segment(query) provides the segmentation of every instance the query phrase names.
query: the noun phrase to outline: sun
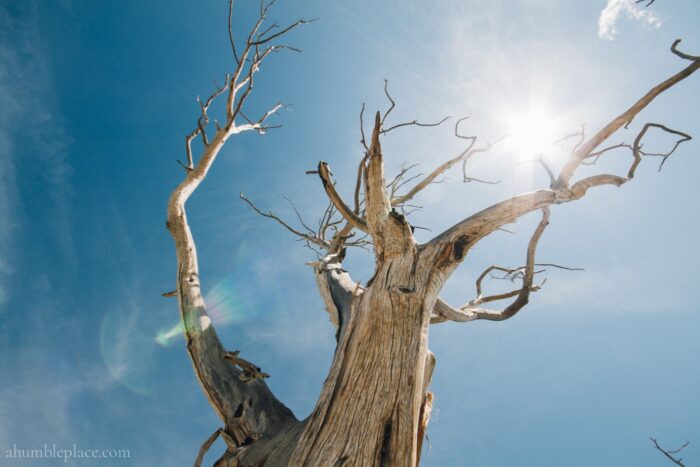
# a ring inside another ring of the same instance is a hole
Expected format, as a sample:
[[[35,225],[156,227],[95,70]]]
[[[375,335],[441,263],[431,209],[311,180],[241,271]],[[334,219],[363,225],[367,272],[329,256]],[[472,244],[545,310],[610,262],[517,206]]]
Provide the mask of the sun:
[[[530,159],[552,152],[556,138],[560,130],[556,120],[544,105],[533,105],[528,109],[521,111],[513,111],[506,114],[505,122],[508,134],[507,145],[509,149],[523,159]]]

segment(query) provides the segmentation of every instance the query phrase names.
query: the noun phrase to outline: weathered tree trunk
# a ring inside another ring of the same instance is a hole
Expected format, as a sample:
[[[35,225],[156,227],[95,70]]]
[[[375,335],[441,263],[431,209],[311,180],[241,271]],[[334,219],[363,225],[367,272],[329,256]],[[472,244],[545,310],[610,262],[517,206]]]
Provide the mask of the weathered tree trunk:
[[[416,270],[417,253],[415,249],[411,253],[385,262],[380,265],[369,288],[353,301],[350,319],[343,333],[328,377],[317,405],[309,421],[292,460],[292,465],[324,466],[329,465],[415,465],[418,454],[418,436],[421,404],[424,396],[424,376],[428,352],[427,331],[433,299],[428,296],[425,284],[429,270]]]
[[[428,349],[428,328],[437,295],[449,270],[464,257],[462,251],[457,258],[449,246],[446,259],[438,257],[446,252],[440,243],[420,246],[415,243],[410,226],[404,217],[393,211],[386,192],[380,143],[381,121],[378,112],[365,168],[366,228],[372,235],[377,263],[374,275],[363,292],[331,296],[334,302],[327,307],[338,310],[338,316],[349,316],[347,323],[339,329],[340,338],[331,369],[318,402],[290,461],[290,465],[327,466],[346,465],[381,466],[417,466],[429,407],[423,407],[429,399],[426,394],[435,359]],[[323,179],[327,190],[332,190],[332,184]],[[322,179],[327,172],[321,164],[320,171]],[[349,210],[338,201],[341,212]]]

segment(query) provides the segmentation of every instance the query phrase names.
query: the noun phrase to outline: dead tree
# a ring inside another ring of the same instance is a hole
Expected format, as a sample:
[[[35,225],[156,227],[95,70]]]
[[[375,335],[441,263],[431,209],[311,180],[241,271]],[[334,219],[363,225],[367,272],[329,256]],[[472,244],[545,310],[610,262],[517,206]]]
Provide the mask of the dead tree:
[[[419,179],[408,177],[405,170],[389,183],[385,178],[381,140],[386,133],[405,126],[426,126],[418,121],[390,125],[386,122],[395,104],[388,92],[389,110],[375,113],[368,139],[361,138],[365,149],[354,178],[354,198],[351,204],[340,198],[328,163],[321,161],[312,173],[317,174],[330,202],[317,228],[296,228],[273,213],[264,213],[244,197],[259,213],[279,222],[320,254],[312,264],[317,286],[336,331],[337,347],[329,373],[313,413],[301,422],[273,395],[263,380],[267,375],[254,364],[225,349],[207,313],[201,290],[195,243],[187,221],[186,201],[204,180],[228,138],[247,131],[265,132],[269,129],[268,118],[283,107],[280,103],[255,119],[245,114],[245,104],[253,89],[255,76],[273,52],[297,49],[278,43],[288,32],[309,21],[301,19],[285,27],[264,24],[271,4],[261,4],[258,19],[243,41],[237,43],[232,25],[233,1],[229,0],[229,32],[235,69],[206,101],[200,101],[201,111],[194,130],[186,138],[185,177],[171,195],[168,205],[167,227],[175,242],[178,264],[176,291],[188,352],[205,395],[223,423],[203,445],[195,464],[200,465],[205,452],[220,435],[228,446],[216,466],[357,466],[376,465],[413,466],[419,464],[422,442],[431,411],[432,395],[428,390],[435,360],[428,348],[429,327],[434,323],[482,320],[501,321],[511,318],[527,304],[531,293],[540,288],[533,280],[543,266],[535,262],[537,245],[550,220],[550,206],[580,200],[590,190],[606,185],[621,186],[632,179],[644,153],[642,140],[649,131],[663,131],[679,137],[676,146],[691,136],[657,123],[645,123],[631,143],[604,147],[611,135],[629,124],[651,101],[700,69],[700,58],[679,51],[677,40],[670,49],[688,65],[647,92],[634,104],[587,139],[582,130],[568,160],[557,175],[545,165],[552,181],[549,188],[515,196],[467,217],[425,243],[417,243],[407,217],[412,198],[457,164],[465,165],[473,157],[490,149],[492,144],[477,145],[477,137],[461,135],[458,120],[454,133],[465,141],[465,150]],[[445,282],[481,240],[532,211],[541,211],[541,218],[530,238],[522,267],[511,269],[493,266],[478,277],[475,298],[461,306],[453,306],[439,297]],[[630,152],[632,161],[626,175],[606,173],[575,179],[576,169],[620,148]],[[348,247],[371,247],[375,260],[374,276],[365,284],[356,283],[341,266]],[[516,290],[496,295],[482,295],[482,280],[495,271],[522,284]],[[225,122],[210,128],[209,108],[220,96],[225,102]],[[501,300],[513,300],[501,309],[485,308],[487,304]],[[195,158],[192,142],[199,138],[201,150]],[[676,149],[662,155],[662,162]]]

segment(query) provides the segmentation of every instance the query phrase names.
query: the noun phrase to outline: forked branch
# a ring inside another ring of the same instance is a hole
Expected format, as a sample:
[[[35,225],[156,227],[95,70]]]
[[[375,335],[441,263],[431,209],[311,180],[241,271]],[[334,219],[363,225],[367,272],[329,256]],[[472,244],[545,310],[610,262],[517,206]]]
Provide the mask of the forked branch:
[[[511,318],[529,302],[530,293],[537,290],[540,286],[534,286],[533,282],[535,274],[535,258],[537,245],[545,229],[549,223],[550,212],[548,207],[543,207],[542,212],[542,217],[535,230],[528,244],[525,269],[504,270],[510,274],[520,272],[522,276],[522,286],[520,290],[486,298],[480,296],[481,288],[481,280],[491,271],[499,268],[495,266],[490,268],[477,279],[477,288],[479,295],[472,303],[458,309],[451,306],[439,298],[434,308],[434,313],[431,319],[431,323],[439,323],[447,320],[461,322],[471,321],[481,319],[496,321],[501,321]],[[516,297],[514,301],[502,310],[490,310],[482,308],[475,305],[489,301],[501,300],[512,297]]]
[[[576,148],[554,182],[549,189],[523,194],[496,204],[460,222],[433,239],[431,243],[451,242],[462,242],[461,250],[465,252],[478,241],[494,231],[528,213],[546,206],[574,201],[583,197],[590,188],[606,185],[620,186],[628,181],[633,176],[642,155],[657,155],[663,157],[662,162],[668,158],[681,143],[690,139],[689,135],[653,122],[645,125],[632,146],[634,158],[626,177],[610,174],[603,174],[591,176],[570,185],[570,180],[579,165],[587,159],[597,160],[603,153],[618,148],[630,146],[623,143],[594,152],[609,136],[628,123],[644,108],[663,92],[694,73],[700,66],[700,58],[681,53],[683,58],[693,61],[690,65],[650,90],[631,107],[606,125],[587,141]],[[646,153],[642,151],[641,141],[649,128],[658,128],[679,137],[674,147],[667,153],[660,154]],[[672,49],[674,53],[679,54],[676,40]],[[455,259],[461,262],[463,255]]]
[[[516,268],[509,268],[493,265],[483,271],[476,280],[476,298],[468,302],[467,306],[474,306],[486,303],[510,298],[519,294],[520,289],[498,294],[484,296],[482,286],[483,280],[488,277],[492,279],[508,280],[512,282],[518,279],[524,279],[527,265]],[[573,268],[550,263],[534,263],[535,268],[542,268],[534,271],[535,275],[545,272],[546,268],[554,268],[572,271],[583,271],[583,268]],[[531,291],[536,291],[540,289],[546,280],[545,278],[540,285],[532,285]],[[502,272],[503,276],[493,276],[494,271]]]
[[[662,158],[658,169],[660,172],[667,159],[673,154],[679,145],[692,139],[690,135],[676,130],[671,129],[661,124],[655,123],[646,123],[635,139],[632,147],[633,155],[635,160],[628,173],[628,178],[633,178],[636,168],[641,161],[641,155],[652,156],[659,156]],[[646,153],[641,150],[642,146],[641,142],[649,128],[657,128],[679,137],[670,151],[663,153]]]
[[[650,437],[649,439],[651,440],[655,448],[666,456],[670,460],[677,465],[681,467],[685,467],[685,464],[682,462],[683,458],[677,458],[673,455],[679,453],[689,445],[689,441],[687,441],[680,447],[674,450],[668,450],[663,448],[658,442],[656,438]]]
[[[629,124],[636,116],[640,112],[662,93],[694,73],[700,66],[700,57],[685,54],[677,49],[681,39],[677,39],[671,47],[671,51],[676,55],[693,63],[653,88],[628,109],[606,125],[574,152],[560,173],[552,188],[559,189],[567,186],[579,165],[600,145],[608,139],[611,135],[624,126]]]

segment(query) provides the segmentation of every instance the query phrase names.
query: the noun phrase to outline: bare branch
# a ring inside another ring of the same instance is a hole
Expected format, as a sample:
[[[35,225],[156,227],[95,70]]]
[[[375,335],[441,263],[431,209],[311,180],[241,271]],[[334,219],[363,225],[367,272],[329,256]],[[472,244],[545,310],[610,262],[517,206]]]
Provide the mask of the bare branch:
[[[694,73],[700,66],[700,59],[695,57],[678,52],[676,48],[678,41],[675,41],[672,50],[675,54],[692,61],[687,67],[651,89],[631,107],[607,124],[585,143],[576,150],[571,156],[569,160],[560,173],[553,187],[555,189],[565,187],[569,182],[575,171],[582,161],[586,158],[601,144],[605,141],[614,133],[629,122],[658,96],[665,91]]]
[[[392,98],[388,91],[388,80],[384,78],[384,91],[386,96],[390,102],[390,106],[389,108],[384,115],[381,120],[381,125],[383,126],[386,119],[391,112],[395,107],[395,102]]]
[[[528,244],[526,264],[522,274],[523,285],[516,295],[513,291],[502,295],[498,298],[491,301],[517,296],[515,300],[503,310],[495,311],[468,305],[458,310],[450,306],[440,299],[435,307],[435,320],[430,321],[435,323],[447,320],[462,322],[480,319],[495,321],[502,321],[512,317],[529,302],[529,294],[538,288],[532,285],[535,272],[535,255],[537,246],[542,234],[549,223],[550,212],[548,207],[543,207],[542,212],[542,217]],[[484,277],[480,277],[477,282],[480,292],[480,282]]]
[[[490,151],[493,147],[495,145],[504,140],[508,135],[504,135],[496,140],[488,143],[480,148],[476,148],[471,150],[463,156],[462,160],[463,182],[478,181],[483,183],[492,184],[496,184],[500,181],[493,182],[489,182],[476,179],[467,175],[466,167],[469,160],[474,154],[486,152]]]
[[[385,134],[395,129],[407,126],[431,127],[439,126],[450,118],[452,118],[448,116],[435,123],[422,123],[415,120],[408,122],[401,123],[393,126],[387,129],[382,129],[379,134]]]
[[[192,140],[198,136],[201,136],[205,147],[209,145],[209,141],[206,132],[206,127],[209,123],[208,110],[213,101],[226,90],[229,84],[230,75],[226,74],[224,86],[218,86],[215,82],[216,87],[215,91],[210,95],[204,103],[197,96],[197,102],[199,103],[201,115],[197,120],[197,127],[193,132],[186,136],[186,146],[188,165],[186,168],[188,172],[192,170],[194,166],[191,144]]]
[[[418,166],[420,164],[414,164],[410,165],[402,164],[397,175],[385,186],[390,189],[389,195],[393,198],[398,189],[400,189],[402,186],[419,177],[423,174],[419,174],[406,178],[406,174],[412,169]]]
[[[469,183],[473,182],[485,184],[490,185],[496,185],[501,183],[501,181],[499,180],[491,181],[493,180],[485,180],[469,176],[465,176],[462,181],[464,182],[462,183]]]
[[[268,374],[261,371],[261,369],[248,361],[238,357],[240,351],[237,350],[232,352],[227,352],[223,358],[227,360],[241,368],[242,371],[239,376],[239,379],[245,383],[249,383],[257,379],[262,379],[269,378]]]
[[[361,139],[361,143],[365,149],[365,151],[366,151],[370,150],[366,143],[366,140],[364,130],[364,126],[363,119],[365,107],[365,103],[363,101],[360,114],[360,125]]]
[[[470,118],[467,116],[459,119],[455,124],[454,133],[456,137],[462,139],[470,141],[470,145],[462,153],[467,153],[474,145],[476,141],[477,137],[475,136],[467,136],[460,134],[459,129],[459,125],[463,122]]]
[[[178,159],[177,158],[176,162],[185,169],[186,173],[188,173],[192,170],[194,170],[190,166],[185,164],[181,161]]]
[[[585,165],[592,165],[596,164],[600,157],[609,151],[620,149],[630,149],[634,158],[633,162],[628,170],[627,178],[632,179],[638,166],[642,159],[642,156],[655,156],[663,158],[658,169],[660,171],[666,161],[675,151],[680,144],[692,139],[691,135],[675,130],[671,129],[663,125],[655,123],[646,123],[642,129],[635,138],[633,145],[623,143],[625,142],[609,146],[603,149],[589,154],[586,158],[592,161],[581,161]],[[671,149],[664,153],[653,153],[642,151],[642,140],[647,132],[651,128],[658,128],[668,133],[679,136],[679,138]]]
[[[465,219],[432,239],[429,243],[449,242],[466,241],[460,248],[465,255],[468,249],[489,234],[514,221],[525,214],[553,204],[560,204],[577,200],[583,197],[590,188],[599,186],[608,185],[621,186],[629,179],[610,174],[601,174],[592,176],[581,180],[567,189],[553,190],[541,190],[523,194],[495,204]],[[454,260],[461,261],[463,255]]]
[[[554,175],[552,171],[541,155],[535,160],[543,167],[547,174],[549,178],[550,182],[550,186],[554,184],[556,180]]]
[[[670,460],[677,465],[681,467],[685,467],[685,464],[682,463],[682,458],[676,458],[671,454],[676,454],[680,452],[689,445],[689,441],[687,441],[680,447],[674,450],[667,450],[660,446],[656,438],[651,437],[649,438],[654,445],[655,449],[659,450],[661,452]]]
[[[194,170],[194,163],[191,145],[191,141],[200,133],[200,129],[198,128],[185,137],[186,147],[187,160],[188,162],[187,166],[178,161],[188,172]]]
[[[671,49],[672,53],[673,53],[681,58],[692,61],[696,61],[700,60],[700,56],[696,56],[690,55],[678,50],[677,47],[679,43],[680,45],[681,39],[676,39],[673,43],[671,47]]]
[[[269,42],[285,34],[295,28],[301,25],[309,24],[316,21],[316,18],[308,20],[302,18],[283,29],[267,37],[262,38],[256,41],[251,42],[251,45],[255,46],[259,46]]]
[[[331,246],[329,250],[328,250],[330,254],[339,254],[344,247],[359,247],[364,249],[372,243],[368,239],[368,235],[366,232],[358,238],[349,241],[347,241],[355,235],[351,232],[354,228],[351,223],[347,222],[339,231],[337,231],[330,242]]]
[[[219,428],[207,438],[200,448],[198,454],[194,463],[194,467],[201,467],[206,452],[210,449],[213,444],[218,438],[223,431],[223,428]]]
[[[578,139],[574,146],[573,152],[583,141],[585,137],[585,124],[581,124],[581,129],[573,133],[564,136],[558,139],[553,142],[554,145],[563,143],[573,138],[577,138]]]
[[[265,130],[264,120],[279,107],[266,114],[256,123],[237,126],[235,120],[243,109],[243,104],[253,89],[253,76],[260,68],[261,63],[266,56],[284,46],[270,46],[262,50],[251,44],[265,18],[265,14],[272,3],[261,9],[261,13],[255,24],[250,30],[242,52],[236,49],[233,34],[233,0],[229,0],[229,41],[237,63],[234,72],[227,76],[224,86],[218,87],[206,101],[198,100],[201,112],[196,129],[186,137],[187,165],[187,177],[175,188],[168,202],[168,229],[175,242],[178,263],[177,292],[181,319],[183,323],[187,350],[204,393],[227,428],[241,424],[241,443],[246,436],[271,434],[296,420],[291,411],[274,397],[267,386],[261,381],[242,382],[241,375],[245,378],[249,376],[246,369],[241,370],[225,361],[225,350],[207,313],[200,282],[196,246],[187,219],[185,206],[188,199],[204,180],[226,141],[230,136],[249,130]],[[223,128],[219,128],[210,140],[205,133],[209,118],[207,112],[214,99],[226,91],[226,123]],[[191,143],[198,135],[202,137],[203,149],[195,164]],[[241,417],[238,413],[238,406],[244,401],[255,404],[255,410]]]
[[[466,149],[456,157],[447,161],[439,166],[404,195],[393,197],[391,200],[391,206],[398,206],[410,200],[418,193],[434,182],[437,178],[459,162],[469,158],[473,154],[477,152],[482,152],[486,151],[485,147],[478,150],[472,150],[476,140],[476,136],[465,136],[459,133],[459,125],[469,117],[463,117],[456,121],[454,132],[456,137],[467,140],[470,142]]]
[[[675,151],[678,146],[682,143],[692,139],[690,135],[676,130],[671,129],[663,125],[655,123],[646,123],[635,139],[632,147],[635,160],[629,170],[628,174],[628,178],[633,178],[636,168],[641,161],[641,155],[653,155],[641,152],[641,141],[649,128],[657,128],[680,137],[669,152],[661,154],[653,154],[663,157],[658,170],[660,171],[666,161]]]
[[[329,244],[321,238],[313,234],[313,232],[309,227],[305,225],[294,205],[289,201],[302,224],[310,233],[304,233],[294,228],[270,211],[266,213],[261,210],[241,192],[238,196],[249,205],[255,212],[264,217],[274,220],[291,232],[297,236],[323,248],[329,248]]]
[[[585,159],[593,159],[590,161],[582,161],[582,165],[592,165],[596,164],[599,158],[604,154],[609,151],[618,149],[622,148],[626,148],[631,149],[632,147],[628,144],[624,142],[610,146],[598,151],[590,153]]]
[[[515,268],[507,268],[495,265],[492,265],[481,273],[477,279],[475,284],[476,290],[476,298],[468,302],[467,306],[472,306],[513,297],[520,292],[517,290],[495,295],[483,296],[482,291],[482,282],[487,277],[498,279],[505,279],[513,281],[519,278],[522,279],[528,266],[523,266]],[[549,267],[571,271],[582,271],[585,269],[579,268],[573,268],[550,263],[535,263],[533,267],[545,268]],[[503,276],[497,277],[492,274],[493,271],[499,271],[505,274]],[[538,286],[532,286],[531,291],[539,290],[544,282]],[[543,272],[547,269],[535,270],[533,274],[538,274]]]
[[[331,179],[331,172],[327,163],[320,160],[318,168],[318,173],[322,181],[325,190],[329,198],[339,212],[353,227],[366,232],[368,230],[367,223],[357,214],[348,207],[337,192]]]
[[[241,64],[236,50],[235,42],[233,34],[232,20],[233,16],[233,6],[234,0],[229,0],[228,23],[228,31],[230,44],[231,48],[236,64]]]
[[[315,232],[304,222],[304,221],[296,206],[292,200],[285,196],[284,199],[287,201],[297,217],[297,218],[302,225],[308,232],[313,233]]]

